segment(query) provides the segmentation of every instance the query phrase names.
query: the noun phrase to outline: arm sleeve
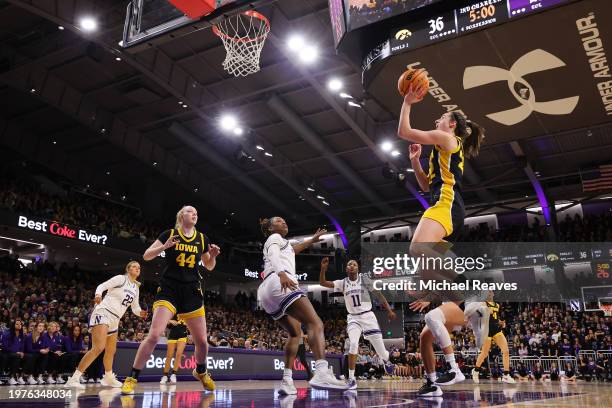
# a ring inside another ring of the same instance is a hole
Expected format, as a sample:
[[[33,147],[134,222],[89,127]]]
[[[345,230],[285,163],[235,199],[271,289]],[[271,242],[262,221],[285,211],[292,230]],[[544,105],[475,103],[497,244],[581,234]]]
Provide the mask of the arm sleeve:
[[[344,288],[344,280],[334,280],[333,283],[334,286],[333,289],[334,292],[343,292]]]
[[[267,251],[267,255],[270,260],[274,273],[279,273],[285,270],[282,266],[280,258],[281,251],[279,245],[273,244],[275,245],[270,245]]]
[[[139,291],[138,289],[136,293],[136,297],[134,300],[131,305],[131,309],[133,313],[137,316],[140,316],[141,308],[139,302]]]
[[[117,275],[112,278],[106,281],[101,284],[96,288],[95,295],[99,295],[102,296],[103,292],[111,288],[122,285],[123,284],[125,279],[125,275]]]

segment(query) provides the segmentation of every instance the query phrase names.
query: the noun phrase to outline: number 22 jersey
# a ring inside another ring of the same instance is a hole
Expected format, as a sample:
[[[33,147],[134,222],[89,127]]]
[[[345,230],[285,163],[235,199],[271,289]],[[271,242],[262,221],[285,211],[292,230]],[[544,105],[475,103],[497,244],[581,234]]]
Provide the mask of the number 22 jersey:
[[[185,283],[200,282],[201,276],[198,271],[198,265],[201,259],[201,256],[209,250],[209,242],[208,237],[194,228],[193,236],[185,237],[180,229],[177,230],[173,229],[162,232],[158,238],[161,243],[165,243],[171,237],[179,236],[179,241],[174,246],[164,251],[165,266],[162,275],[162,279],[169,279]]]

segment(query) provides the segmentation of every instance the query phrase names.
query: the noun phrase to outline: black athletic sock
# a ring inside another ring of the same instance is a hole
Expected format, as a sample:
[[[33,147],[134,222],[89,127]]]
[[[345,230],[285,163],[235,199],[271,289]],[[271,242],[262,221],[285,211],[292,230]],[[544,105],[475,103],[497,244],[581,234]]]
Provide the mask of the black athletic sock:
[[[174,374],[175,374],[175,370],[171,369],[173,370],[170,370],[169,374],[170,376]]]
[[[197,364],[196,371],[199,374],[205,373],[207,371],[206,368],[206,364]]]
[[[132,369],[129,376],[137,380],[141,371],[142,370],[138,369],[132,368]]]
[[[475,366],[475,369],[478,373],[482,373],[483,369],[482,371],[482,367]]]

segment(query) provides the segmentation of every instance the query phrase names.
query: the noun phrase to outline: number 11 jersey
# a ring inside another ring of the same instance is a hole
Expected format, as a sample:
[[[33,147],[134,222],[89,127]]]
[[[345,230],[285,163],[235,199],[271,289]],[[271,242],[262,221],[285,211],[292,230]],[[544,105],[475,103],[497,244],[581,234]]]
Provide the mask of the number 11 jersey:
[[[372,286],[369,278],[360,273],[356,281],[352,281],[347,277],[341,280],[337,280],[333,281],[334,287],[334,292],[342,292],[344,296],[345,305],[348,313],[354,315],[365,313],[372,310],[372,305],[369,290]]]

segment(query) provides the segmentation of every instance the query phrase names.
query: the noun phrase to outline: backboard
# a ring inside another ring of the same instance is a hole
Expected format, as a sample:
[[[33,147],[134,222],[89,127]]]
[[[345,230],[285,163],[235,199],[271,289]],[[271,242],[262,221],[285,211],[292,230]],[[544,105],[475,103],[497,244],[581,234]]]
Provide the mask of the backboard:
[[[212,13],[197,20],[192,19],[188,17],[166,0],[132,0],[128,5],[126,11],[126,17],[122,41],[119,44],[124,48],[128,48],[188,25],[193,24],[199,21],[208,20],[230,12],[240,6],[247,5],[254,2],[248,2],[244,0],[215,0],[215,9]]]

